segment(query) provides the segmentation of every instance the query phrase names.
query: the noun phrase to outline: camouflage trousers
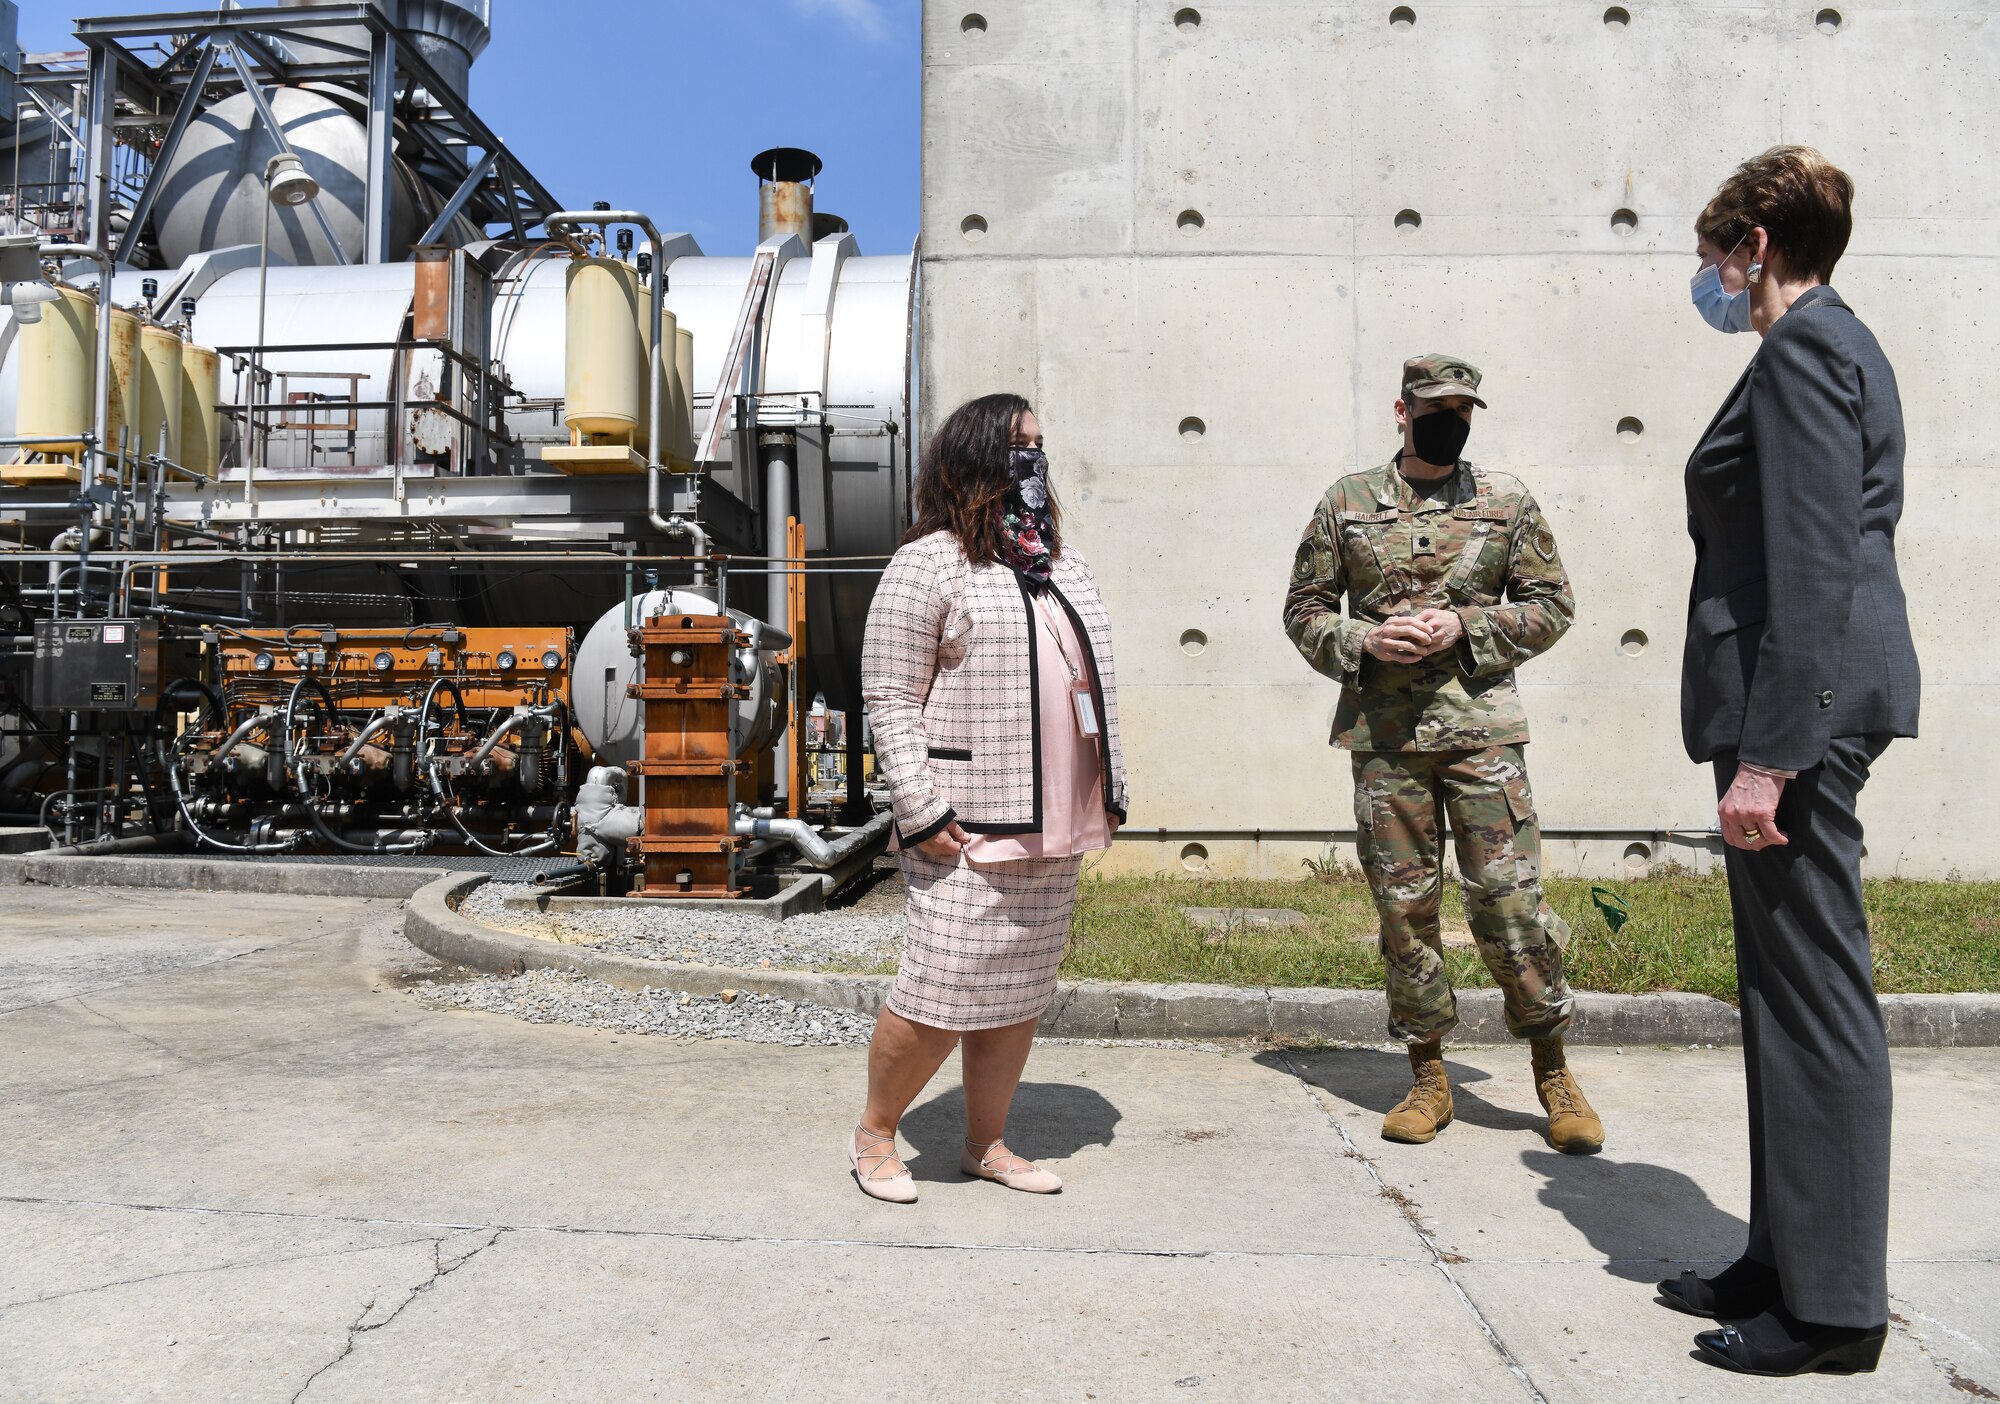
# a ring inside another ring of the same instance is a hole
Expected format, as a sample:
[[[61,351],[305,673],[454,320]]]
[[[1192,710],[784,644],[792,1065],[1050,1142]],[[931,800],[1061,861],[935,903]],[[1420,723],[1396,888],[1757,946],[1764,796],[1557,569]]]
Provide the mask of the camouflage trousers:
[[[1386,975],[1390,1036],[1407,1044],[1439,1040],[1457,1024],[1457,1006],[1443,962],[1440,934],[1441,838],[1448,818],[1455,845],[1468,922],[1480,953],[1503,993],[1508,1029],[1517,1038],[1559,1034],[1571,1020],[1574,999],[1563,977],[1561,950],[1569,942],[1569,927],[1544,901],[1540,880],[1539,831],[1520,747],[1506,746],[1469,751],[1353,753],[1358,853],[1378,910]]]

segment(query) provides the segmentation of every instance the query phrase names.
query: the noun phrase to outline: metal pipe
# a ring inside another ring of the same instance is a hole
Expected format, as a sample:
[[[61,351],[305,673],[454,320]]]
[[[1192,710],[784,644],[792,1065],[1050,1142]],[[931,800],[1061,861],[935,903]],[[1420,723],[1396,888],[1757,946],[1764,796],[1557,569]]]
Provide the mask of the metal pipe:
[[[394,713],[384,712],[373,719],[366,725],[350,746],[343,751],[339,759],[343,763],[354,758],[365,744],[374,736],[391,724],[394,719]]]
[[[830,842],[814,827],[805,821],[796,819],[762,819],[747,813],[740,814],[732,821],[731,832],[736,836],[760,838],[781,838],[793,844],[808,864],[820,868],[829,868],[881,837],[893,816],[891,811],[884,811],[862,826]]]

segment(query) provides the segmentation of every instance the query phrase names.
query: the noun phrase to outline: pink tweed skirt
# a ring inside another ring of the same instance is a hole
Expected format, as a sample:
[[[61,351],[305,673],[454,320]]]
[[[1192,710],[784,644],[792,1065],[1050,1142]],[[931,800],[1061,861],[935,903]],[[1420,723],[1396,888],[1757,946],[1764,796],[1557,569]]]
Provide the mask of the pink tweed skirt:
[[[897,1014],[916,1023],[959,1032],[1008,1026],[1039,1017],[1055,994],[1075,904],[1083,857],[1027,858],[976,866],[964,861],[940,862],[914,849],[898,853],[907,888],[906,932],[896,978],[887,1003]]]

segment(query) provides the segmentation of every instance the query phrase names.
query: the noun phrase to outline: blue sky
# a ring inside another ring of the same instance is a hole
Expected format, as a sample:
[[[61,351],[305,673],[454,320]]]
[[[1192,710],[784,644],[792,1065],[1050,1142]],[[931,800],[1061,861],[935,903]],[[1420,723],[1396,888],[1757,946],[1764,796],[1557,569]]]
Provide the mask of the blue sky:
[[[487,121],[559,200],[585,208],[596,198],[649,212],[662,229],[688,231],[712,254],[746,253],[755,243],[757,204],[749,157],[773,145],[805,146],[825,160],[816,205],[849,220],[865,253],[907,251],[917,234],[919,153],[919,0],[493,0],[493,41],[473,70],[473,102]],[[68,17],[195,8],[185,0],[24,0],[19,41],[28,52],[74,48]]]

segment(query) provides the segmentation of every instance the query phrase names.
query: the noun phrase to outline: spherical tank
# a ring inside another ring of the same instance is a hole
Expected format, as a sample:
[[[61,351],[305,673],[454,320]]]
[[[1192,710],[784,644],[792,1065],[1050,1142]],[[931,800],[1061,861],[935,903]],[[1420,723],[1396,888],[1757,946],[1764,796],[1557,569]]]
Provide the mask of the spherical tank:
[[[15,359],[18,365],[17,413],[15,431],[22,435],[84,435],[92,426],[95,341],[97,321],[95,295],[64,287],[59,298],[46,304],[40,321],[19,326]],[[80,438],[76,443],[45,446],[52,451],[80,451]]]
[[[160,253],[170,267],[197,253],[230,245],[259,245],[267,201],[262,180],[267,161],[278,149],[248,93],[237,93],[212,105],[190,124],[175,154],[163,172],[154,221]],[[280,87],[267,92],[273,112],[290,145],[321,189],[315,202],[350,262],[363,255],[366,196],[366,129],[349,94],[297,87]],[[338,263],[316,218],[307,206],[270,208],[272,263],[298,265]],[[425,199],[405,164],[395,163],[390,256],[400,260],[423,227]]]
[[[179,334],[170,328],[147,324],[141,328],[139,354],[135,367],[137,399],[137,436],[133,451],[142,454],[164,453],[170,460],[179,461],[183,395],[183,343]]]
[[[216,474],[220,459],[220,422],[215,408],[219,397],[220,370],[218,353],[211,348],[190,344],[183,348],[181,364],[181,405],[179,463],[189,471],[212,477]]]
[[[572,261],[566,276],[565,424],[572,430],[587,435],[643,437],[647,408],[646,385],[648,311],[635,269],[615,258],[580,258]]]

